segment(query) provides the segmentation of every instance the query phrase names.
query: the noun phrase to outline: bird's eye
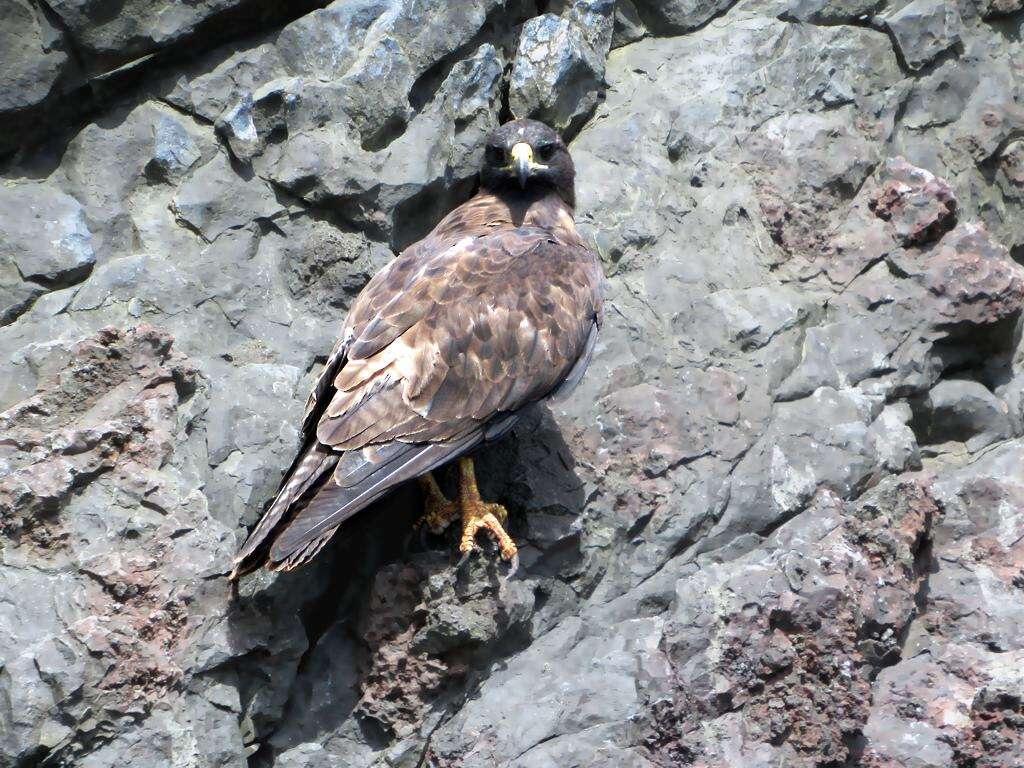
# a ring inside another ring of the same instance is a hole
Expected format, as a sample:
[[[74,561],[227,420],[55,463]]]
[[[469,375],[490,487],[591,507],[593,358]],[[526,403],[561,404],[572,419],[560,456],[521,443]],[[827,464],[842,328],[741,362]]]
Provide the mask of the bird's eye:
[[[507,155],[505,150],[503,147],[496,145],[488,145],[485,150],[487,163],[492,166],[501,167],[507,164]]]
[[[552,159],[556,150],[556,145],[553,143],[545,143],[537,147],[537,153],[538,157],[542,162],[546,162]]]

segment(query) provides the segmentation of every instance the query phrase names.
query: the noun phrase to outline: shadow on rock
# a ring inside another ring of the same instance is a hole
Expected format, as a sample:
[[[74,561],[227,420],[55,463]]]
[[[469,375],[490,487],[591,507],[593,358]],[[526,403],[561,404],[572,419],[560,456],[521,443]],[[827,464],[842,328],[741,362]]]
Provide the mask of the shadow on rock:
[[[571,454],[549,412],[538,409],[526,416],[510,436],[477,452],[477,475],[484,498],[505,504],[509,512],[508,530],[520,547],[520,568],[511,578],[493,543],[480,537],[481,550],[459,563],[457,524],[442,536],[419,536],[413,526],[423,507],[418,488],[410,483],[345,524],[329,548],[306,569],[286,574],[261,573],[242,582],[232,613],[232,646],[242,657],[237,666],[244,730],[251,731],[256,765],[276,763],[293,751],[308,759],[310,750],[343,757],[353,766],[373,762],[374,754],[394,743],[389,751],[416,760],[430,731],[500,664],[500,660],[518,651],[576,605],[578,597],[569,584],[581,568],[579,519],[584,502],[582,481],[576,476]],[[455,473],[448,467],[437,474],[445,491],[453,493]]]

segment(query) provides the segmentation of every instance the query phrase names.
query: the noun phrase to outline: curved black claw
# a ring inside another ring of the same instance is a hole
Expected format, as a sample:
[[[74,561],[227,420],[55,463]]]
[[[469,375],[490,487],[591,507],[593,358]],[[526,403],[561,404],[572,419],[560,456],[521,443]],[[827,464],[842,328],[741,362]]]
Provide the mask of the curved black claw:
[[[518,571],[520,563],[518,552],[512,556],[509,562],[509,569],[504,576],[504,580],[510,580]]]

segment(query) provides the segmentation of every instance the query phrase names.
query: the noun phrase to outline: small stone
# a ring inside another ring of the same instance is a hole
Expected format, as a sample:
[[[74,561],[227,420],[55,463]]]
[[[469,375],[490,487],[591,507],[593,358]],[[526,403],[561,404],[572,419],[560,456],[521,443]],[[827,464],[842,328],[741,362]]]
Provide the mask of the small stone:
[[[0,259],[7,259],[14,263],[23,278],[38,282],[48,287],[71,285],[85,277],[95,262],[91,234],[87,225],[84,210],[77,200],[61,191],[45,184],[22,184],[11,186],[0,186]]]
[[[887,159],[879,176],[880,188],[869,202],[869,206],[878,217],[890,223],[897,237],[904,246],[917,245],[936,240],[945,232],[953,228],[956,222],[957,201],[949,184],[926,170],[914,167],[901,157]]]
[[[167,116],[160,116],[154,125],[153,154],[146,167],[147,173],[165,180],[176,180],[186,173],[200,158],[201,154],[194,140],[178,121]]]
[[[530,20],[524,25],[510,79],[510,106],[515,117],[532,117],[548,123],[558,130],[574,129],[596,106],[599,93],[604,84],[604,61],[611,42],[613,3],[576,3],[568,17],[545,14]]]
[[[959,43],[962,30],[962,22],[955,2],[951,0],[913,0],[907,4],[883,14],[881,19],[893,36],[906,65],[913,70],[919,70],[932,61],[940,54]]]
[[[248,162],[263,149],[253,119],[253,96],[246,92],[239,101],[218,117],[215,126],[218,133],[227,141],[232,153],[239,161]]]

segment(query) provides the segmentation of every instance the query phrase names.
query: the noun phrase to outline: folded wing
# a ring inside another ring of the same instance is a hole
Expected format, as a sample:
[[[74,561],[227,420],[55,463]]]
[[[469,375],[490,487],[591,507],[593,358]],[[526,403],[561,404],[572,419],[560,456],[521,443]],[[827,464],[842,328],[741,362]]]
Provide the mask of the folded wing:
[[[601,272],[593,255],[582,246],[560,243],[544,230],[521,228],[462,238],[428,238],[407,251],[373,279],[358,298],[307,403],[303,426],[305,444],[273,503],[238,554],[236,573],[244,573],[266,562],[272,568],[290,569],[308,560],[327,542],[340,523],[395,487],[449,461],[512,426],[520,409],[578,381],[589,357],[601,313]]]

